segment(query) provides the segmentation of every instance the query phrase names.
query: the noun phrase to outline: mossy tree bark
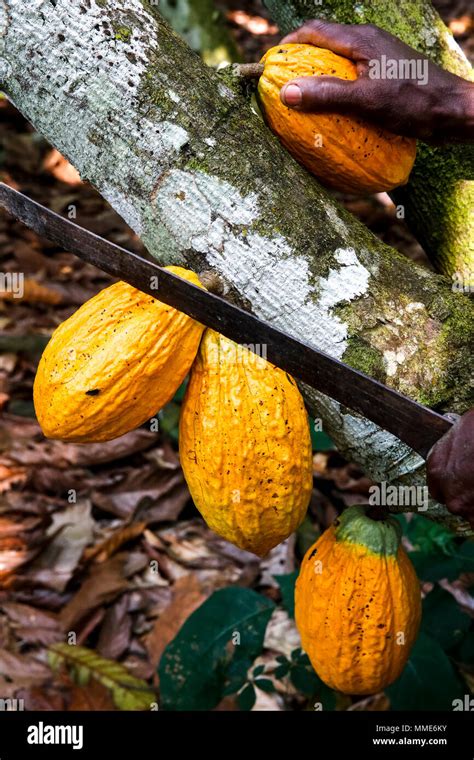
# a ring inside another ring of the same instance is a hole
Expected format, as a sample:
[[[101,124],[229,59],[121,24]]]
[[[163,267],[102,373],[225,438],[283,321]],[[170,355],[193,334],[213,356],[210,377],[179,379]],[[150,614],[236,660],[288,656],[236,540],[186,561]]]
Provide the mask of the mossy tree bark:
[[[264,319],[439,410],[462,411],[469,406],[470,346],[473,307],[465,297],[452,292],[449,281],[423,270],[383,244],[349,214],[291,158],[251,108],[232,72],[217,75],[173,32],[154,7],[141,0],[2,0],[5,11],[0,21],[0,68],[5,92],[34,125],[90,180],[134,229],[161,264],[183,264],[196,271],[214,270],[232,299]],[[307,387],[304,391],[310,414],[319,418],[342,451],[359,462],[374,478],[412,485],[424,483],[424,461],[392,435]],[[428,514],[466,532],[468,526],[449,514],[444,507],[431,503]]]
[[[434,148],[419,142],[416,163],[407,186],[398,189],[393,195],[395,202],[404,206],[407,222],[438,270],[455,280],[455,284],[469,286],[474,275],[474,146],[462,145]],[[264,0],[283,32],[287,33],[309,19],[318,18],[350,24],[372,23],[390,32],[449,71],[466,79],[474,80],[473,69],[429,0],[359,0],[355,2],[344,0],[326,0],[322,2],[303,0]]]

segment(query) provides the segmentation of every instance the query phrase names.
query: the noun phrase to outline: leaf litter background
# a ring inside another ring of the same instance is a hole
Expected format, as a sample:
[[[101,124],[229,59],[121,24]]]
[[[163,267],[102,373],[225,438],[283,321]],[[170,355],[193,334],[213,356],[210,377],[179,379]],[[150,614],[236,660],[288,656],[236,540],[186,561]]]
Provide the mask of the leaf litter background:
[[[322,705],[324,709],[452,709],[452,700],[470,692],[474,683],[474,554],[473,541],[460,541],[424,518],[400,516],[406,544],[424,586],[423,631],[403,676],[384,693],[361,699],[336,695],[317,678],[302,651],[293,618],[293,590],[299,562],[306,549],[344,507],[367,498],[370,481],[355,464],[344,461],[324,434],[314,435],[314,490],[308,515],[300,530],[262,560],[229,544],[207,529],[193,505],[181,472],[177,450],[177,424],[183,388],[160,415],[160,433],[144,427],[106,444],[78,445],[45,440],[34,418],[32,386],[38,359],[54,328],[112,280],[107,275],[38,236],[2,213],[0,217],[1,271],[25,273],[25,293],[22,300],[0,293],[0,699],[22,698],[26,709],[52,710],[209,709],[300,710]],[[108,205],[5,99],[0,99],[2,179],[61,214],[74,205],[79,224],[136,252],[145,253],[139,240]],[[244,60],[257,60],[280,36],[260,2],[229,1],[218,4]],[[386,196],[363,198],[340,196],[345,205],[386,242],[428,267],[427,259]],[[436,6],[469,56],[474,52],[473,26],[468,0],[438,0]]]

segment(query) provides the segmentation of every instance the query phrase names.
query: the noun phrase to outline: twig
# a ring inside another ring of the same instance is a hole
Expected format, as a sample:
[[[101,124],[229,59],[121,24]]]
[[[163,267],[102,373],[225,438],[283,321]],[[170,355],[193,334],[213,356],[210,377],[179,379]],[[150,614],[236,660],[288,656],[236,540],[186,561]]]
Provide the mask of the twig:
[[[259,78],[262,74],[264,70],[264,64],[256,63],[250,63],[246,64],[234,64],[233,69],[236,76],[247,78]]]

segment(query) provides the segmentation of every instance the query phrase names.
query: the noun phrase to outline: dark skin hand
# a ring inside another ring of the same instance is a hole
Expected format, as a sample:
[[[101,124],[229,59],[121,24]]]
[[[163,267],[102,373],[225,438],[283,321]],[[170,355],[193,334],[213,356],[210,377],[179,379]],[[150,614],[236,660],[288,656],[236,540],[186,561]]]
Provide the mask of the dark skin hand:
[[[281,101],[289,107],[304,111],[317,112],[330,111],[362,117],[395,133],[438,144],[457,142],[474,142],[474,84],[446,71],[387,32],[372,25],[348,25],[312,20],[283,39],[281,43],[306,43],[327,49],[356,62],[358,77],[354,82],[328,76],[300,77],[286,84],[280,92]],[[420,82],[426,78],[426,84],[417,83],[417,78],[373,78],[374,69],[368,62],[381,59],[382,54],[392,60],[417,61],[422,73]]]
[[[457,420],[449,432],[438,441],[429,453],[427,461],[427,484],[431,496],[444,505],[454,514],[464,517],[474,529],[474,408]]]

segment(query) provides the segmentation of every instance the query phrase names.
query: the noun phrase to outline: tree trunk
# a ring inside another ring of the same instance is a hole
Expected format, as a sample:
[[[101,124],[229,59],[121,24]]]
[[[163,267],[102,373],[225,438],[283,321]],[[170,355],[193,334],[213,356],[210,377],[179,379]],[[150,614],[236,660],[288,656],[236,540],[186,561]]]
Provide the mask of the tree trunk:
[[[474,146],[463,145],[434,148],[419,142],[417,159],[407,186],[397,189],[392,195],[396,203],[404,206],[407,222],[437,269],[454,280],[456,284],[474,285],[471,281],[474,269]],[[312,17],[352,24],[372,23],[390,32],[449,71],[466,79],[474,79],[474,70],[428,0],[362,0],[350,4],[343,0],[327,0],[311,3],[304,0],[264,0],[283,32],[287,33]]]
[[[0,60],[5,92],[34,125],[90,180],[134,229],[161,264],[183,264],[198,272],[213,270],[225,286],[228,296],[264,319],[437,409],[461,412],[469,406],[471,304],[440,277],[425,271],[383,244],[349,214],[291,158],[250,107],[230,69],[220,76],[205,66],[150,5],[141,0],[5,0],[7,11]],[[313,390],[304,389],[308,406],[342,450],[378,479],[424,484],[424,461],[393,436]],[[429,513],[463,532],[469,526],[448,513],[442,506],[430,503]]]

